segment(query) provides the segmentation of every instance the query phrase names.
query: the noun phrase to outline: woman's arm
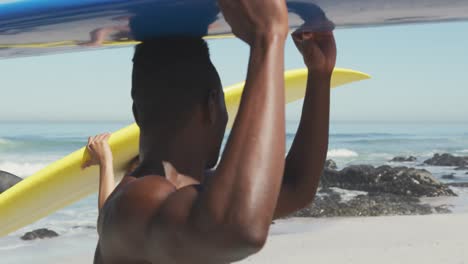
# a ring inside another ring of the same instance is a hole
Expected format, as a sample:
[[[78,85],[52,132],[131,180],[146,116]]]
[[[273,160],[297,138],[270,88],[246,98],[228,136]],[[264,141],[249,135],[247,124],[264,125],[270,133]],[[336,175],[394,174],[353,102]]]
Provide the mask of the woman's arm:
[[[83,167],[84,168],[95,165],[99,165],[100,170],[99,191],[98,205],[99,211],[104,204],[106,200],[115,188],[115,184],[113,166],[113,158],[111,150],[109,145],[108,140],[111,134],[109,133],[105,133],[96,136],[90,137],[88,139],[87,149],[91,157],[91,159],[84,164]]]

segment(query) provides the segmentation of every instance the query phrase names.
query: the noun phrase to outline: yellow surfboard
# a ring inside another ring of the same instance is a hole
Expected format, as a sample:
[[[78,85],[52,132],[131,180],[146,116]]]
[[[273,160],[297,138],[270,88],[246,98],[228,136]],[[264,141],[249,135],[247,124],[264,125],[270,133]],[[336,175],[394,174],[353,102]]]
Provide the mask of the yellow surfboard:
[[[82,170],[81,165],[88,157],[84,147],[55,162],[20,182],[0,195],[0,237],[34,222],[97,191],[99,178],[98,168],[95,166]],[[120,179],[128,167],[131,160],[138,155],[139,128],[133,124],[112,134],[109,141],[114,157],[114,165],[116,177]],[[285,76],[286,97],[287,103],[295,101],[304,97],[307,78],[307,69],[286,71]],[[225,98],[230,120],[228,126],[231,127],[239,105],[244,83],[240,83],[225,88]],[[332,80],[332,88],[345,84],[370,78],[368,74],[346,69],[335,69]]]

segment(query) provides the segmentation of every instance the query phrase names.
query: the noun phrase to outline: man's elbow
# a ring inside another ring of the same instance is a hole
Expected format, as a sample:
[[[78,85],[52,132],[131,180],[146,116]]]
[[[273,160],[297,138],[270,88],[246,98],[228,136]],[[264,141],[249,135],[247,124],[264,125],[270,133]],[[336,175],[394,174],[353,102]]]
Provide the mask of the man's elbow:
[[[199,223],[198,227],[200,234],[213,233],[213,241],[217,247],[222,246],[218,249],[224,256],[232,256],[229,258],[231,262],[240,260],[258,252],[263,248],[267,240],[270,222],[265,220],[261,221],[258,216],[256,217],[250,217],[245,213],[239,213],[232,217],[228,217],[225,215],[222,217],[214,215],[207,217],[204,215],[203,221],[196,221]]]
[[[237,230],[237,234],[239,235],[241,243],[242,246],[246,249],[252,254],[256,253],[262,249],[265,245],[267,240],[268,234],[268,228],[267,228],[260,226],[250,226],[248,227],[242,227]]]
[[[221,263],[230,262],[228,263],[240,261],[260,251],[266,243],[267,237],[267,232],[250,226],[229,223],[229,224],[220,225],[216,227],[217,231],[214,232],[211,240],[205,237],[203,242],[208,242],[216,250],[217,256],[220,260]]]
[[[257,218],[250,218],[244,214],[241,219],[233,219],[232,220],[219,226],[223,230],[222,235],[225,241],[230,241],[228,248],[238,253],[230,252],[235,254],[236,261],[245,258],[258,252],[263,248],[267,240],[269,228],[271,222],[261,220]]]

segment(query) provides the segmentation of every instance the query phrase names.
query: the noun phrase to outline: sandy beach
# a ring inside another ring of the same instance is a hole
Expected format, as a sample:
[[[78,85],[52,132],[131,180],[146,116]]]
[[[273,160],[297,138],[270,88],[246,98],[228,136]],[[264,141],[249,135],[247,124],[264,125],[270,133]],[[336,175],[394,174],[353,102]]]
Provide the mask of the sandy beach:
[[[418,263],[431,264],[468,263],[468,230],[466,226],[468,222],[468,214],[451,214],[447,215],[409,216],[354,218],[302,219],[298,218],[280,221],[272,229],[272,234],[265,248],[259,253],[240,263],[325,263],[329,264],[358,263],[365,264],[369,263],[390,264]],[[285,233],[288,229],[296,233]]]

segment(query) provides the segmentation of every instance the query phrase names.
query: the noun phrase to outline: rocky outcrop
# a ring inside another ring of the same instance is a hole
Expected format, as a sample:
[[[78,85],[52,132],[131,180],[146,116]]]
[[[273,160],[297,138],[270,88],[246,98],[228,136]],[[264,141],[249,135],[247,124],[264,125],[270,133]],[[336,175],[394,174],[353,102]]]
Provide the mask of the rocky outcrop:
[[[418,198],[409,196],[405,196],[390,194],[381,194],[359,195],[348,201],[343,201],[339,193],[330,189],[322,189],[319,193],[314,202],[307,207],[293,214],[294,217],[321,217],[356,216],[371,216],[394,215],[415,215],[413,214],[424,215],[434,213],[448,213],[451,211],[443,206],[433,207],[427,204],[421,204]]]
[[[344,189],[365,191],[373,194],[382,193],[416,197],[421,197],[425,196],[429,197],[444,196],[456,196],[456,194],[449,188],[433,177],[431,173],[425,170],[403,167],[399,167],[381,166],[376,168],[369,165],[354,165],[345,168],[340,171],[325,169],[321,179],[321,186],[325,188],[336,187]]]
[[[398,156],[396,157],[395,157],[391,160],[389,161],[394,162],[412,162],[417,161],[417,158],[413,156]]]
[[[39,239],[50,238],[59,236],[55,231],[44,228],[41,228],[27,233],[20,238],[23,240],[30,240]]]
[[[10,173],[3,171],[0,170],[0,194],[6,190],[10,188],[22,180],[23,179],[19,177]]]
[[[457,196],[450,187],[468,187],[468,183],[455,183],[445,184],[436,179],[429,171],[401,166],[397,167],[385,166],[376,167],[368,165],[351,165],[339,171],[330,167],[325,167],[321,179],[319,191],[313,202],[309,206],[291,215],[297,217],[321,217],[401,215],[411,215],[416,214],[420,215],[436,213],[451,213],[448,205],[436,206],[421,203],[420,197],[453,196]],[[453,175],[449,175],[443,178],[456,177]]]
[[[468,167],[466,166],[461,166],[454,169],[458,171],[464,170],[468,170]]]
[[[337,170],[335,169],[337,169],[337,165],[336,162],[330,159],[331,160],[326,160],[325,165],[324,164],[325,169]]]
[[[426,164],[436,166],[454,166],[463,167],[468,166],[468,157],[462,157],[454,156],[450,154],[446,153],[442,154],[436,154],[431,158],[423,162]]]

